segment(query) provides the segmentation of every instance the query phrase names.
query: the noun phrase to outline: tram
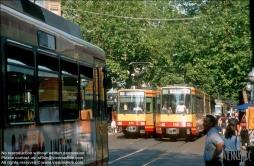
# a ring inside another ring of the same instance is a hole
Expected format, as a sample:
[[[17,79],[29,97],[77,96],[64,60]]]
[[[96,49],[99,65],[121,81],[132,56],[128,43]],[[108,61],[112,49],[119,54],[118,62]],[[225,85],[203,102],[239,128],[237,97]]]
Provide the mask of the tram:
[[[220,100],[215,100],[216,105],[215,106],[215,112],[214,112],[216,117],[219,117],[226,113],[227,113],[226,106],[227,105]]]
[[[130,137],[149,137],[154,136],[155,132],[155,106],[156,94],[156,90],[152,88],[151,89],[147,88],[149,89],[126,89],[118,90],[117,97],[118,100],[117,105],[117,125],[119,129],[119,130],[123,132],[127,138]]]
[[[18,0],[13,1],[0,1],[0,27],[1,31],[0,54],[0,62],[1,66],[0,71],[1,78],[0,89],[0,110],[1,114],[0,119],[0,145],[1,157],[0,161],[1,165],[44,165],[48,166],[55,165],[107,165],[108,161],[108,143],[106,101],[106,91],[108,83],[107,72],[105,67],[106,59],[104,50],[83,40],[80,28],[76,25],[28,1]]]
[[[116,120],[116,115],[117,99],[117,90],[112,88],[113,89],[110,89],[107,93],[107,107],[108,119],[110,123],[113,119]]]
[[[214,110],[214,104],[215,106],[214,100],[211,96],[199,90],[192,85],[184,84],[178,84],[180,85],[174,84],[176,85],[172,85],[158,88],[157,92],[156,125],[156,133],[160,139],[169,138],[171,140],[175,140],[179,138],[183,138],[187,141],[189,141],[196,137],[202,136],[203,130],[203,118],[208,114],[212,114]]]

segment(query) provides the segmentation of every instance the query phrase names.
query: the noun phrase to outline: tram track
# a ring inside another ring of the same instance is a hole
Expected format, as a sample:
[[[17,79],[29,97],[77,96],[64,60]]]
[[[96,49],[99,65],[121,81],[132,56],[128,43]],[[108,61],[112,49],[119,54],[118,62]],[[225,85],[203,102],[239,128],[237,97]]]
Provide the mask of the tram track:
[[[128,157],[133,155],[137,153],[139,153],[145,150],[157,145],[162,143],[165,141],[161,141],[153,145],[151,145],[146,147],[133,152],[128,154],[116,159],[109,162],[108,161],[108,165],[113,164],[113,163]]]
[[[140,137],[142,138],[132,139],[130,139],[126,138],[123,134],[122,138],[119,139],[120,138],[118,138],[120,141],[116,141],[122,144],[121,145],[117,145],[113,146],[113,147],[117,146],[118,148],[121,147],[121,148],[127,146],[125,145],[129,145],[137,143],[141,141],[143,141],[149,138],[144,138]],[[121,141],[125,140],[127,141],[128,139],[128,142],[124,143]],[[112,143],[112,141],[109,141],[109,143]],[[114,142],[115,143],[116,143],[115,139]]]
[[[153,156],[151,156],[151,158],[144,160],[143,158],[143,162],[145,163],[140,163],[140,165],[145,166],[147,166],[157,161],[165,156],[169,155],[180,149],[184,147],[187,148],[183,145],[185,145],[191,142],[178,142],[180,143],[175,142],[178,144],[174,144],[176,145],[170,147],[168,150],[166,148],[165,151]],[[160,146],[162,146],[158,144],[167,143],[164,141],[160,141],[157,143],[149,146],[145,146],[147,147],[135,151],[127,154],[125,155],[108,162],[108,165],[113,165],[113,163],[115,164],[119,162],[121,163],[123,161],[127,159],[128,161],[128,158],[132,158],[132,156],[133,156],[144,153],[145,151],[145,154],[147,150],[152,149],[158,145]],[[200,141],[203,141],[200,139],[198,139],[194,141],[197,143]]]
[[[163,157],[164,156],[168,155],[169,153],[173,152],[181,147],[186,144],[190,142],[183,142],[177,145],[178,146],[173,147],[167,151],[150,160],[150,161],[142,165],[143,166],[147,166],[157,160]],[[195,139],[195,143],[199,143],[199,142],[203,141],[204,137],[202,137],[200,138],[196,140]]]
[[[153,162],[168,154],[171,152],[172,152],[177,149],[183,145],[187,143],[188,142],[185,142],[181,143],[174,147],[165,152],[154,158],[148,162],[144,164],[143,165],[143,166],[147,166]]]
[[[145,140],[145,138],[143,139],[139,139],[137,140],[124,143],[120,142],[120,141],[118,142],[122,144],[120,145],[116,145],[113,147],[117,146],[119,149],[121,147],[122,148],[131,144],[134,144],[141,141]]]

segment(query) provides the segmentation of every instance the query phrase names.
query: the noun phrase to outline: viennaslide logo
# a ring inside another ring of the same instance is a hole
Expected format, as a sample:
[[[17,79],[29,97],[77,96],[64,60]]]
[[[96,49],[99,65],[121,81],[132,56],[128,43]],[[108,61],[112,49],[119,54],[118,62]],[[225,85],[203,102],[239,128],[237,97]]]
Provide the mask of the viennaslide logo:
[[[228,161],[233,161],[237,160],[242,162],[245,161],[252,161],[251,159],[251,155],[252,151],[251,150],[249,151],[240,151],[232,152],[224,151],[223,154],[223,158]]]

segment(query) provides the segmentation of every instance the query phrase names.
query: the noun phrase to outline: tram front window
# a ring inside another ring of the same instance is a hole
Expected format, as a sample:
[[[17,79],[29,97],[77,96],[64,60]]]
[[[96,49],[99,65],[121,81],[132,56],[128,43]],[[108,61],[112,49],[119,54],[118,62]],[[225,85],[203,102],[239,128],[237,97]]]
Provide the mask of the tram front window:
[[[219,116],[220,115],[222,114],[221,108],[222,110],[221,106],[215,106],[215,115]]]
[[[162,103],[161,114],[166,114],[170,113],[179,114],[192,114],[191,107],[191,105],[190,94],[171,94],[167,95],[163,95],[162,98]]]
[[[132,95],[131,93],[133,92],[127,92],[121,94],[121,92],[120,91],[119,102],[119,106],[118,113],[130,114],[134,114],[145,113],[145,98],[144,93],[138,92],[139,93],[135,92],[134,91]]]

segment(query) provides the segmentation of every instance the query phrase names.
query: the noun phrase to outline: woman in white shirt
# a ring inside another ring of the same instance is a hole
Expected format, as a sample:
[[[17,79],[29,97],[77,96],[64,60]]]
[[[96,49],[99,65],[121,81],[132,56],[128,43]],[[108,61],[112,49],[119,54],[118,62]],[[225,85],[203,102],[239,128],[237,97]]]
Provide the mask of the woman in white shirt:
[[[225,136],[223,136],[224,146],[223,161],[223,165],[226,166],[239,166],[240,160],[241,162],[240,143],[240,139],[235,134],[236,129],[236,125],[234,122],[230,122],[227,127],[225,132]]]

